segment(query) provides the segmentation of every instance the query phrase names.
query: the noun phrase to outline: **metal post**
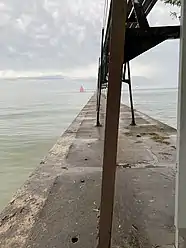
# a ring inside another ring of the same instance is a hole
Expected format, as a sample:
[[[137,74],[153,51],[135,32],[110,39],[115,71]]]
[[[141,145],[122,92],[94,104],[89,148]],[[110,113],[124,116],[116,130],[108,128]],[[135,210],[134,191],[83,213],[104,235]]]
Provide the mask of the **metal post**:
[[[131,125],[134,126],[136,125],[135,118],[134,110],[133,101],[132,92],[131,81],[130,66],[129,62],[128,62],[124,64],[123,78],[123,82],[127,83],[129,86],[129,94],[131,109],[131,114],[132,118]],[[126,79],[126,68],[127,66],[128,78],[129,79]]]
[[[97,118],[96,125],[97,127],[101,126],[100,121],[100,110],[101,94],[101,85],[103,81],[103,46],[104,32],[104,28],[102,28],[101,43],[101,60],[99,57],[99,61],[98,78],[97,95]]]
[[[112,21],[110,41],[110,52],[109,71],[108,82],[107,105],[106,114],[105,135],[104,148],[103,163],[102,186],[101,205],[99,233],[99,248],[110,248],[111,244],[112,218],[113,220],[113,209],[115,190],[115,181],[116,165],[117,153],[118,131],[119,120],[120,104],[121,91],[122,75],[122,71],[124,54],[125,32],[126,15],[127,9],[127,4],[126,0],[112,0]]]
[[[127,62],[128,73],[128,77],[129,81],[128,80],[129,84],[128,82],[129,88],[129,94],[130,100],[131,110],[132,120],[131,125],[135,126],[136,125],[135,120],[134,110],[133,103],[132,90],[131,81],[130,66],[129,62]]]
[[[178,94],[178,133],[177,154],[178,156],[176,178],[176,182],[175,215],[176,236],[175,240],[176,240],[175,244],[177,248],[186,247],[186,189],[186,5],[185,1],[182,1],[181,27],[180,56],[180,68]],[[181,239],[185,240],[180,244]]]
[[[124,65],[123,78],[123,82],[126,82],[126,76],[125,78],[126,72],[126,62]]]
[[[100,110],[101,94],[101,85],[100,80],[101,82],[100,73],[100,57],[99,59],[98,72],[98,76],[97,91],[97,110],[96,108],[97,113],[96,124],[97,127],[101,126],[100,121]]]

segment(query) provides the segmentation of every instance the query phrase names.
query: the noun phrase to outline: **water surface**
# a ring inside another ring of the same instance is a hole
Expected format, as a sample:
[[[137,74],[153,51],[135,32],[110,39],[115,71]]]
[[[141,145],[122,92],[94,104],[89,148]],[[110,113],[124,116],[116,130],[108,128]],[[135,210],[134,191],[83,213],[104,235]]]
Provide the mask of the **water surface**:
[[[15,81],[0,81],[0,172],[0,210],[6,205],[16,191],[38,164],[43,157],[47,154],[47,152],[53,145],[57,139],[71,123],[75,117],[94,93],[94,84],[85,84],[86,93],[79,93],[80,83],[76,81],[58,80],[43,80],[39,81],[31,80],[17,80]],[[134,90],[134,102],[135,108],[176,128],[177,93],[177,89],[145,89],[143,90]],[[122,92],[122,102],[128,104],[128,91]]]
[[[15,192],[39,163],[42,158],[47,154],[47,152],[53,145],[57,139],[71,123],[75,117],[93,94],[94,90],[83,93],[79,93],[80,83],[63,80],[45,80],[38,81],[30,80],[16,80],[14,81],[0,81],[0,165],[0,209],[2,209],[7,203]]]

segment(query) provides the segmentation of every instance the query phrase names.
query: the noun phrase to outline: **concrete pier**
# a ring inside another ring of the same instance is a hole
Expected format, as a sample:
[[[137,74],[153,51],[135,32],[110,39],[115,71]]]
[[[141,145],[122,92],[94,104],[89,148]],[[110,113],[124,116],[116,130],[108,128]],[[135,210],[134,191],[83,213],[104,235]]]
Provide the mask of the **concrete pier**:
[[[102,95],[101,114],[102,127],[95,127],[96,121],[96,100],[94,95],[68,129],[60,138],[40,165],[33,173],[0,215],[0,248],[69,248],[73,247],[80,248],[96,248],[98,241],[98,235],[102,164],[104,133],[105,101],[105,97]],[[174,190],[176,145],[176,130],[149,117],[137,111],[135,112],[137,126],[130,126],[131,120],[130,110],[127,106],[121,105],[117,170],[112,248],[145,248],[154,247],[170,248],[174,247]]]

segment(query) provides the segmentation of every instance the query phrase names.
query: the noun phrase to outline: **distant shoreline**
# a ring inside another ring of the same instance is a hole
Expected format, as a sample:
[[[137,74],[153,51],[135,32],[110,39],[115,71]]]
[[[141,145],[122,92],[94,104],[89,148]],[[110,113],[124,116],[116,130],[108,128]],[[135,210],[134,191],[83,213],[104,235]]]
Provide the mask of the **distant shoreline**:
[[[44,76],[30,77],[24,76],[26,77],[21,76],[23,77],[17,77],[13,78],[15,77],[10,78],[12,77],[7,78],[9,77],[5,78],[0,78],[3,80],[14,80],[12,81],[17,80],[21,80],[19,79],[23,80],[21,79],[28,80],[61,80],[65,78],[61,76]]]
[[[135,86],[132,90],[134,91],[132,92],[139,91],[145,91],[158,90],[156,91],[165,90],[178,90],[178,87],[166,87],[168,88],[164,87],[152,87],[146,88],[148,87],[142,88],[144,87],[139,87],[135,88]],[[122,89],[121,93],[122,92],[128,92],[128,91],[127,87],[126,89]]]

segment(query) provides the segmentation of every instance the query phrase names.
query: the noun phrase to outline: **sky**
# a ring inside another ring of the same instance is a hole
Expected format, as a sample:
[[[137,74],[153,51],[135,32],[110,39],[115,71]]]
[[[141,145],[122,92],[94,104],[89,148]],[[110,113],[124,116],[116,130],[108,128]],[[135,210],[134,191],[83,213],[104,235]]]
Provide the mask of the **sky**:
[[[28,1],[18,0],[0,0],[0,77],[23,75],[33,76],[47,74],[60,74],[71,77],[82,78],[96,78],[97,74],[97,66],[100,47],[100,36],[103,20],[104,0],[73,0],[69,1],[65,0],[32,0]],[[153,81],[173,86],[177,84],[179,49],[179,41],[168,41],[135,59],[132,63],[132,74],[135,76],[144,76]],[[151,26],[168,25],[175,25],[180,23],[170,16],[170,7],[165,6],[162,2],[158,2],[148,19]]]

